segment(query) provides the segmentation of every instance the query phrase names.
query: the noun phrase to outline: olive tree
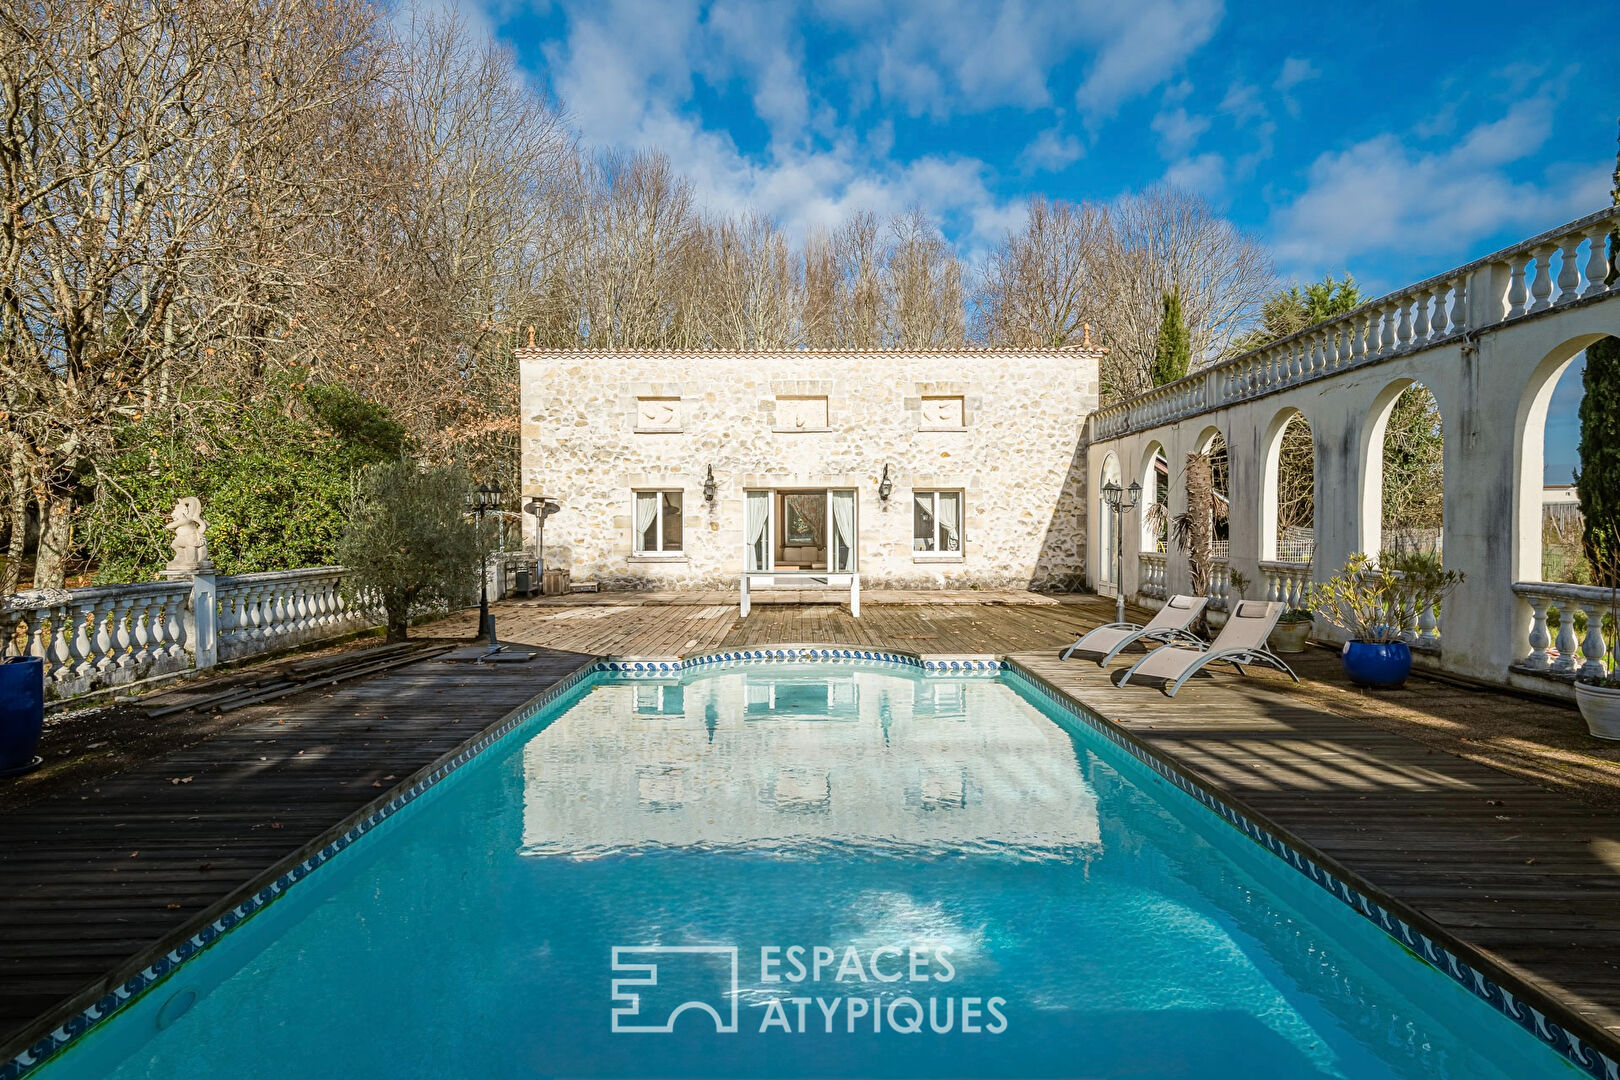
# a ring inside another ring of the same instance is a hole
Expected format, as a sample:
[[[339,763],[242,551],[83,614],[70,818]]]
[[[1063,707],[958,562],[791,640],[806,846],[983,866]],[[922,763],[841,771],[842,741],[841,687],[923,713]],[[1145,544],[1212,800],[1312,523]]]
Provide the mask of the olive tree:
[[[424,469],[405,459],[371,465],[357,480],[355,492],[348,506],[349,526],[337,549],[345,569],[343,589],[349,604],[378,604],[386,615],[387,641],[405,640],[410,617],[435,610],[452,609],[469,604],[477,586],[479,551],[474,527],[465,514],[465,502],[472,483],[464,470],[452,467]]]

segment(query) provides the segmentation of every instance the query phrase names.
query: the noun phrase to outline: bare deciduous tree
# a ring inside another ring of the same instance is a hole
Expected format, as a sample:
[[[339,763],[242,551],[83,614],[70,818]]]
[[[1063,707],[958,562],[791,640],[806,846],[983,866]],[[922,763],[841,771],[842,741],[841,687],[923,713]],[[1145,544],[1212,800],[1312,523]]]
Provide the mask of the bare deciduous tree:
[[[1030,201],[1023,231],[1009,236],[987,259],[976,288],[976,325],[980,336],[989,343],[1019,346],[1057,347],[1082,341],[1087,323],[1100,323],[1105,292],[1101,280],[1104,269],[1101,260],[1110,219],[1104,210],[1091,204],[1078,205],[1036,197]]]

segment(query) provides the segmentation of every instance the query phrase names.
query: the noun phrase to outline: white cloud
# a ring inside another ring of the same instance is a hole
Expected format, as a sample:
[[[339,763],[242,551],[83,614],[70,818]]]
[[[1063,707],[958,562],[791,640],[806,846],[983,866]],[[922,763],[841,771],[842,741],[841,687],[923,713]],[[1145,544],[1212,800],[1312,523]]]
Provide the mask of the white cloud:
[[[1218,153],[1209,152],[1177,160],[1167,170],[1163,179],[1165,183],[1182,188],[1202,196],[1213,204],[1222,202],[1226,194],[1227,163],[1224,157]]]
[[[1090,117],[1110,116],[1122,102],[1154,88],[1175,73],[1183,62],[1211,38],[1222,16],[1221,0],[1141,0],[1135,3],[1109,3],[1097,5],[1098,10],[1085,13],[1105,32],[1096,58],[1076,94],[1076,103]]]
[[[1280,95],[1285,109],[1290,117],[1298,117],[1301,111],[1300,104],[1292,92],[1299,84],[1319,77],[1320,71],[1307,59],[1290,57],[1285,60],[1281,71],[1273,87]]]
[[[1206,117],[1189,114],[1185,108],[1164,109],[1155,116],[1151,124],[1152,130],[1160,136],[1161,151],[1166,158],[1173,158],[1186,154],[1197,141],[1199,137],[1209,129],[1211,121]]]
[[[1275,90],[1286,93],[1301,83],[1318,77],[1321,73],[1309,59],[1290,57],[1285,59],[1282,69],[1274,85]]]
[[[1271,227],[1280,264],[1309,274],[1370,253],[1391,252],[1437,259],[1466,257],[1484,239],[1507,227],[1533,232],[1554,226],[1604,202],[1606,169],[1596,166],[1552,165],[1541,183],[1513,180],[1505,167],[1535,156],[1549,136],[1554,99],[1544,96],[1515,103],[1500,119],[1474,127],[1449,148],[1428,152],[1413,149],[1393,134],[1383,134],[1318,157],[1308,169],[1308,187],[1290,202],[1273,211]],[[1415,280],[1445,267],[1425,264],[1408,275]]]
[[[1057,127],[1043,131],[1024,148],[1018,159],[1019,166],[1027,171],[1059,172],[1067,168],[1085,155],[1085,147],[1077,136],[1063,134]]]

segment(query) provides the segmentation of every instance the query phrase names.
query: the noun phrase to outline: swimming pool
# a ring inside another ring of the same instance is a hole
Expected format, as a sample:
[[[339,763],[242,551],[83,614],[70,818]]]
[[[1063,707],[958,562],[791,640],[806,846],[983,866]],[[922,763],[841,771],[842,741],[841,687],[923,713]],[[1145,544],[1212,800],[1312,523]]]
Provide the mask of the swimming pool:
[[[1534,1077],[1575,1075],[1570,1063],[1016,675],[930,674],[903,665],[727,663],[659,677],[594,676],[494,744],[32,1075],[68,1078],[690,1076]]]

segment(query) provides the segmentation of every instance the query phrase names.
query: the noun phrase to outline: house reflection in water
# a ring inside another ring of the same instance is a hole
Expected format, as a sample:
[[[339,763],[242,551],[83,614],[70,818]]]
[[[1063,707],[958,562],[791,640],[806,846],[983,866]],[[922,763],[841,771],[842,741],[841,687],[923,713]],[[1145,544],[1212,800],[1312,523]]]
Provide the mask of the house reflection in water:
[[[933,677],[855,669],[819,674],[769,669],[717,673],[687,680],[604,684],[526,745],[523,850],[526,854],[591,856],[647,848],[818,844],[831,843],[944,850],[1003,850],[1010,846],[1051,856],[1100,845],[1095,796],[1077,767],[1072,741],[1059,727],[998,680]]]

